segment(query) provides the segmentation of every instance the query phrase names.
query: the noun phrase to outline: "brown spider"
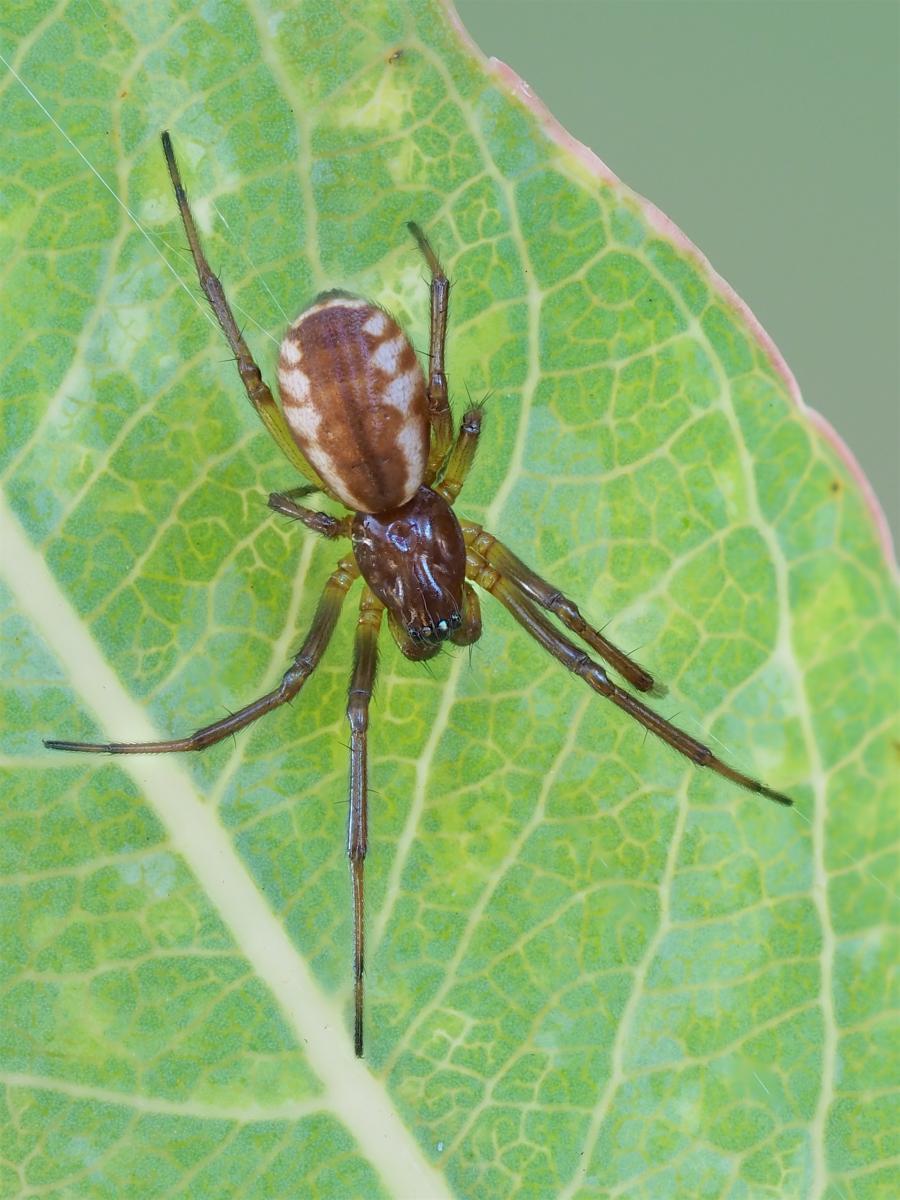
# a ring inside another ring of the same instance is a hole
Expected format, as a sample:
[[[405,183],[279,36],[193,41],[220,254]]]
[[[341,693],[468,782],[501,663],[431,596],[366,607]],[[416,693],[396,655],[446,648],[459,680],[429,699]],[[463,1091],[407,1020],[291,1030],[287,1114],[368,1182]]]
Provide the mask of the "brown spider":
[[[234,319],[221,284],[204,256],[168,133],[162,133],[163,149],[201,286],[229,342],[250,401],[275,440],[309,484],[268,498],[269,507],[297,520],[326,539],[350,538],[352,553],[342,558],[326,584],[306,639],[278,687],[234,713],[183,738],[150,743],[87,743],[45,740],[48,749],[114,754],[159,753],[206,749],[294,697],[322,659],[350,587],[359,576],[363,578],[347,713],[351,729],[348,840],[354,921],[355,1052],[363,1055],[363,875],[367,844],[367,713],[376,673],[377,641],[384,613],[395,641],[406,658],[421,662],[439,653],[445,641],[471,646],[482,634],[479,601],[468,579],[496,597],[539,644],[585,682],[687,758],[752,791],[789,806],[791,799],[727,765],[706,747],[610,680],[604,668],[562,633],[540,610],[547,610],[639,692],[653,692],[653,677],[584,621],[576,605],[540,577],[480,525],[458,519],[452,508],[472,465],[483,420],[479,405],[467,410],[455,439],[444,366],[449,282],[429,241],[415,222],[408,225],[431,271],[430,369],[427,383],[412,346],[395,320],[379,306],[340,290],[323,293],[292,324],[282,341],[278,373],[282,405],[279,409]],[[303,507],[296,501],[318,490],[351,510],[341,518]]]

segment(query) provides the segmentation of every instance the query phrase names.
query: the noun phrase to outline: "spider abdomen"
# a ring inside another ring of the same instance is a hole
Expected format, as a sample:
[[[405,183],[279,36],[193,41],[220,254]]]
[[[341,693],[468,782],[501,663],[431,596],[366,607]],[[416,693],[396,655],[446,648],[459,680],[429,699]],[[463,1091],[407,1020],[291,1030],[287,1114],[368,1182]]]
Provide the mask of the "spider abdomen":
[[[304,455],[339,499],[353,510],[371,513],[393,509],[411,499],[424,479],[429,449],[429,423],[424,375],[415,353],[402,329],[388,313],[370,302],[340,291],[322,294],[292,325],[282,341],[278,374],[283,411],[292,434]]]

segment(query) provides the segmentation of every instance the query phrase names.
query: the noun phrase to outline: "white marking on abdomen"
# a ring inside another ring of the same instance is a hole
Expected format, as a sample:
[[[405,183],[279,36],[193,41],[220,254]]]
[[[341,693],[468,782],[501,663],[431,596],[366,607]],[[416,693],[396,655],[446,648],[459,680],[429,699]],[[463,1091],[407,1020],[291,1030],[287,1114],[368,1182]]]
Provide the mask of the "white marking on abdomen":
[[[385,386],[382,394],[384,402],[396,408],[404,414],[408,414],[412,403],[422,383],[421,370],[417,367],[391,379],[389,383]]]
[[[406,336],[401,333],[393,338],[379,344],[371,355],[371,362],[378,369],[390,376],[395,373],[400,356],[406,344]]]
[[[419,431],[414,423],[409,423],[401,430],[397,439],[397,448],[399,453],[405,461],[406,471],[406,491],[409,497],[416,491],[424,476],[426,463],[422,453],[423,448]]]
[[[295,435],[305,441],[304,452],[311,456],[313,447],[318,445],[318,434],[321,416],[313,406],[304,403],[295,405],[284,406],[284,413],[286,421]]]
[[[387,330],[389,325],[389,319],[385,313],[380,309],[374,308],[372,313],[363,324],[362,328],[365,333],[375,338],[381,338]]]
[[[297,329],[307,318],[316,313],[332,308],[362,309],[372,307],[371,301],[361,298],[341,294],[336,296],[331,296],[319,301],[314,302],[311,306],[303,310],[291,325],[291,329]]]
[[[294,366],[300,362],[302,357],[302,353],[299,345],[296,340],[290,337],[286,337],[281,344],[280,357],[282,362]]]
[[[296,367],[292,369],[279,368],[278,375],[283,404],[287,407],[306,405],[309,401],[310,393],[309,377],[302,369]]]

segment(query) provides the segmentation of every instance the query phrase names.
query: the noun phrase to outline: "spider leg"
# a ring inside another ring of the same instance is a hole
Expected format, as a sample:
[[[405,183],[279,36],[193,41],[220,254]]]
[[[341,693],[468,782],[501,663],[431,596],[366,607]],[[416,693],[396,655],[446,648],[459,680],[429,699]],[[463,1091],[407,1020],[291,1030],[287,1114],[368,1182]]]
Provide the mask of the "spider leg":
[[[604,669],[557,630],[516,584],[505,576],[498,566],[492,564],[470,548],[467,558],[467,575],[496,597],[535,640],[566,667],[585,681],[594,691],[608,699],[673,748],[698,766],[705,767],[747,789],[787,806],[793,803],[791,799],[732,767],[720,759],[706,746],[662,717],[637,698],[610,681]]]
[[[480,526],[470,522],[464,522],[462,526],[466,545],[506,578],[513,581],[519,590],[543,608],[551,612],[571,631],[589,646],[635,688],[639,691],[662,695],[664,690],[644,668],[587,623],[576,605],[552,585],[539,576],[510,550]]]
[[[312,484],[302,484],[286,489],[279,493],[272,493],[294,501],[300,500],[314,494],[320,490],[318,487]]]
[[[87,743],[44,739],[46,748],[57,750],[115,754],[164,753],[186,751],[201,751],[240,730],[296,696],[319,662],[331,638],[347,592],[359,573],[354,561],[348,558],[341,561],[326,583],[312,623],[302,646],[278,687],[230,715],[183,738],[148,743]]]
[[[349,790],[348,851],[351,875],[354,929],[354,1044],[357,1058],[363,1055],[364,889],[364,866],[367,849],[367,745],[368,713],[377,667],[377,644],[384,607],[367,588],[363,588],[354,648],[354,665],[349,689],[347,713],[351,731]]]
[[[440,494],[452,505],[458,496],[473,464],[481,431],[484,412],[483,406],[478,405],[468,410],[465,414],[455,442],[445,465],[440,483],[433,489]]]
[[[348,514],[341,519],[321,511],[316,511],[297,504],[291,497],[294,492],[307,493],[307,489],[302,488],[283,493],[271,493],[268,498],[268,507],[293,519],[300,521],[317,534],[331,540],[341,537],[351,537],[352,516]]]
[[[240,375],[250,401],[268,431],[293,466],[320,489],[331,495],[301,452],[252,355],[235,320],[220,280],[212,271],[205,256],[182,181],[168,131],[162,133],[162,145],[169,173],[201,287],[209,302],[235,357]]]
[[[448,453],[453,437],[453,423],[449,405],[447,379],[444,369],[444,363],[450,284],[432,246],[419,226],[414,222],[408,222],[407,226],[427,262],[431,275],[430,361],[427,393],[432,439],[424,482],[430,487]]]

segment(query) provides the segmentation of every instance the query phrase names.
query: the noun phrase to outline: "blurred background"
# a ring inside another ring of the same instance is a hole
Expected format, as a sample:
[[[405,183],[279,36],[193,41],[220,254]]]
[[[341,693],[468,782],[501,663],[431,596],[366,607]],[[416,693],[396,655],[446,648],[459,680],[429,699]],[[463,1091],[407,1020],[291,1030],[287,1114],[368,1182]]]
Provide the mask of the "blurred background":
[[[826,416],[855,454],[881,501],[897,544],[900,525],[900,7],[895,0],[520,0],[454,0],[460,17],[481,50],[510,64],[576,138],[585,143],[629,186],[652,201],[681,228],[749,305],[786,358],[808,404]]]

